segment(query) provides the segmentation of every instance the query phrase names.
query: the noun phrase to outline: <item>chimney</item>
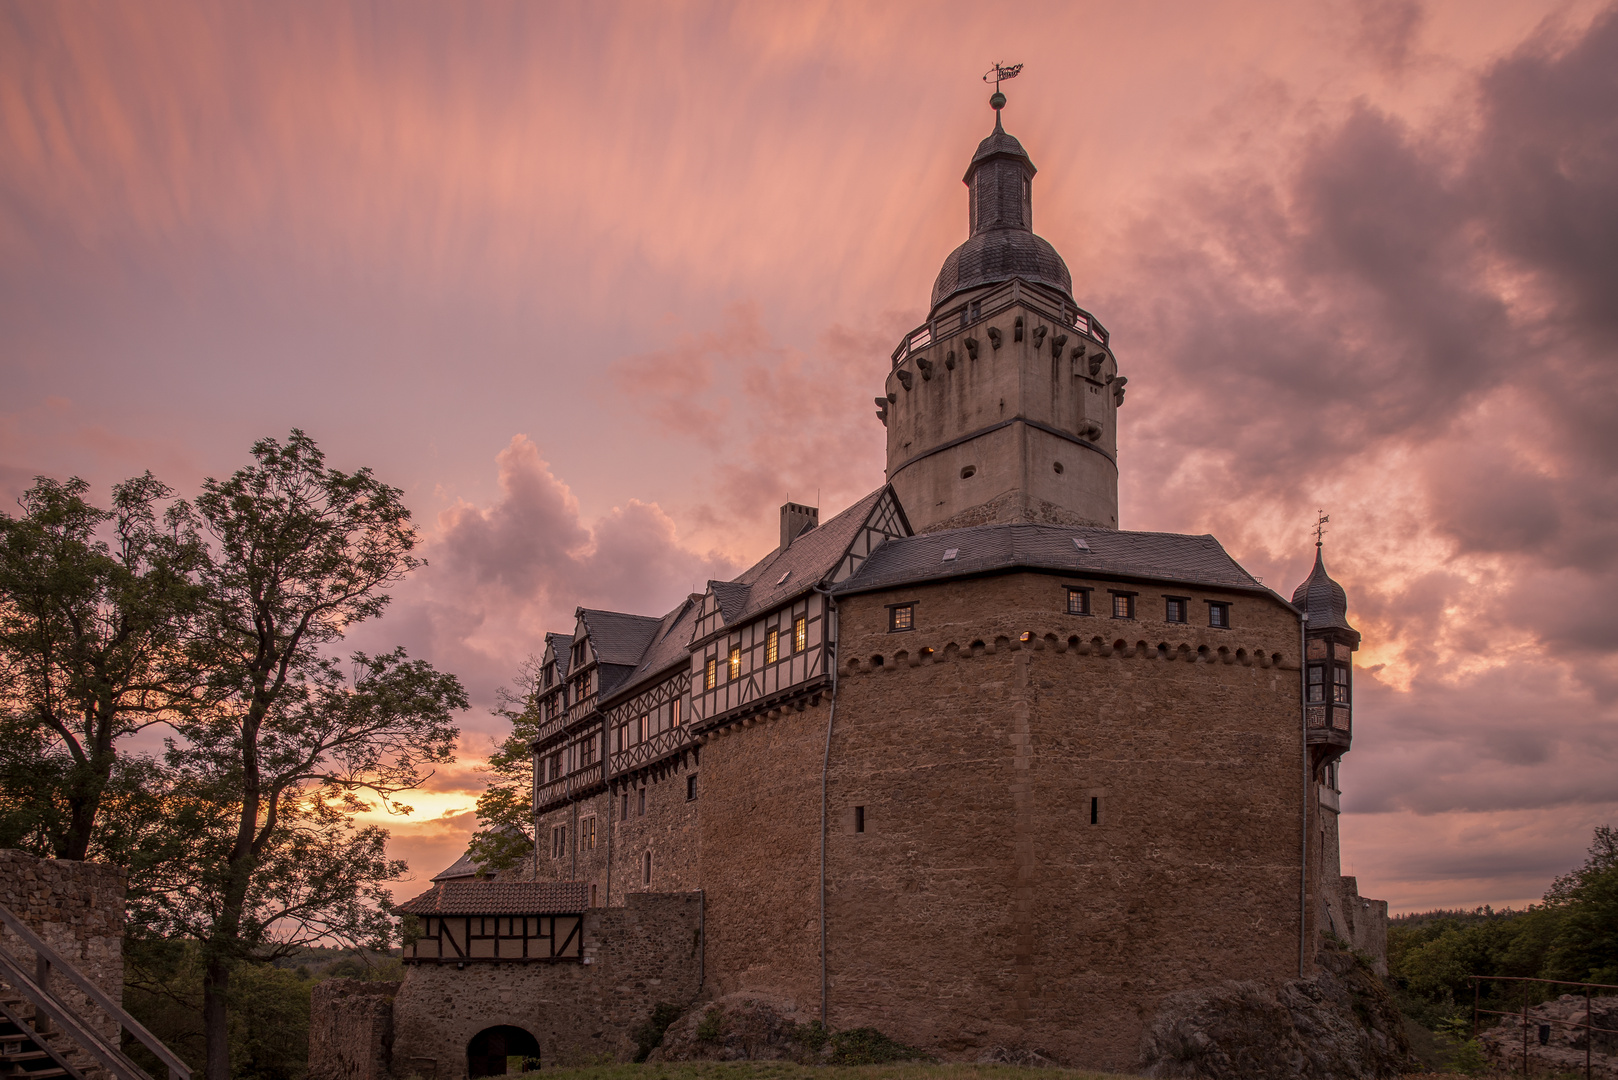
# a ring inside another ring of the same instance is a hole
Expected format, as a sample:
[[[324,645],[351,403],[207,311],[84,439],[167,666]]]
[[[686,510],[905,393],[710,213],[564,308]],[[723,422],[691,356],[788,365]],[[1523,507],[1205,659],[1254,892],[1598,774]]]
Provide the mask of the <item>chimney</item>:
[[[782,505],[780,512],[780,549],[784,550],[803,532],[818,525],[818,508],[788,502]]]

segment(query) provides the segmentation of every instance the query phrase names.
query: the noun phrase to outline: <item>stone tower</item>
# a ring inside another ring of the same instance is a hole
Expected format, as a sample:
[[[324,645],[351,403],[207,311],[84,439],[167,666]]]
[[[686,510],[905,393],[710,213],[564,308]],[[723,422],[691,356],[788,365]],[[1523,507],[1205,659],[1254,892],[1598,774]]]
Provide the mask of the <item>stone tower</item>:
[[[963,178],[969,193],[969,238],[948,256],[934,285],[928,322],[909,333],[897,346],[878,413],[887,427],[887,476],[918,533],[988,523],[1037,522],[1118,528],[1116,415],[1125,390],[1103,327],[1074,301],[1069,270],[1052,245],[1032,232],[1032,181],[1037,169],[1020,143],[1003,129],[997,104],[995,129],[978,147]]]

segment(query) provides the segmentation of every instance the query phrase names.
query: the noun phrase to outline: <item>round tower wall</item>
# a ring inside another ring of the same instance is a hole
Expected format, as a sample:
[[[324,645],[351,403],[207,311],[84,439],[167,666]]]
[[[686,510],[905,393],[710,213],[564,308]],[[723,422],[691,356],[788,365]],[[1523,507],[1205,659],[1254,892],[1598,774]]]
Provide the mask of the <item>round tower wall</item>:
[[[847,598],[840,604],[840,687],[829,782],[828,912],[831,1026],[870,1026],[950,1058],[971,1060],[993,1047],[1035,1051],[1066,1063],[1125,1070],[1135,1067],[1139,1035],[1166,993],[1225,980],[1294,976],[1298,966],[1300,779],[1297,618],[1277,603],[1251,595],[1132,585],[1139,619],[1065,615],[1066,584],[1090,585],[1105,599],[1108,583],[1020,573]],[[1186,597],[1205,620],[1207,598],[1231,603],[1232,629],[1163,622],[1163,593]],[[914,603],[915,631],[888,633],[888,604]]]

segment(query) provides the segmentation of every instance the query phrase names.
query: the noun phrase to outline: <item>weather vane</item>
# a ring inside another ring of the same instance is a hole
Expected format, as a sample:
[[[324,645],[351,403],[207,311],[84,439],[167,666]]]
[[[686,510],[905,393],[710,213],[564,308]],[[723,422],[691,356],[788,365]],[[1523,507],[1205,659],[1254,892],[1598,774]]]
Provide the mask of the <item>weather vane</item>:
[[[1322,546],[1325,527],[1329,522],[1329,516],[1321,509],[1317,511],[1317,521],[1313,530],[1316,539],[1317,547]]]
[[[995,86],[995,91],[990,100],[991,107],[998,111],[1003,108],[1006,103],[1006,98],[1000,90],[1000,83],[1004,80],[1009,80],[1018,76],[1024,64],[1006,65],[996,62],[990,70],[983,75],[983,82],[993,82]]]

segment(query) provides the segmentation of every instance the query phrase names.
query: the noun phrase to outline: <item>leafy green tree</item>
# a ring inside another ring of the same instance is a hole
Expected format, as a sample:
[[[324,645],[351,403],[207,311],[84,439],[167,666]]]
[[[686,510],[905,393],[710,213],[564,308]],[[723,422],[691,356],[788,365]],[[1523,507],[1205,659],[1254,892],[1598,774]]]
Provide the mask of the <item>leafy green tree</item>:
[[[189,663],[206,676],[211,700],[182,719],[166,758],[176,795],[189,807],[183,826],[175,828],[162,886],[145,891],[135,913],[146,934],[191,937],[201,942],[204,1061],[207,1080],[227,1080],[232,1070],[229,1015],[232,973],[243,963],[277,957],[316,941],[386,944],[391,929],[382,883],[397,878],[406,867],[386,857],[384,829],[354,826],[351,816],[373,797],[398,810],[397,796],[422,783],[432,763],[450,761],[458,734],[452,715],[469,704],[458,680],[398,651],[377,655],[353,654],[346,668],[329,649],[350,626],[381,614],[390,599],[382,590],[421,564],[411,553],[418,538],[399,492],[363,469],[351,474],[328,468],[316,444],[299,430],[284,443],[266,438],[252,445],[255,462],[222,481],[207,479],[195,507],[211,545],[211,558],[200,574],[206,593],[206,621],[188,645]]]
[[[1545,897],[1546,905],[1562,914],[1559,930],[1551,946],[1548,967],[1552,977],[1618,985],[1618,830],[1604,824],[1596,829],[1584,866],[1556,879]]]
[[[538,658],[529,656],[512,680],[515,690],[502,686],[498,691],[498,704],[491,712],[508,720],[513,728],[507,737],[495,746],[482,770],[485,776],[485,792],[477,799],[476,810],[480,826],[469,846],[469,853],[484,871],[492,872],[517,867],[534,854],[533,821],[533,766],[531,746],[538,732],[539,719],[535,702],[540,666]]]
[[[87,501],[88,484],[78,477],[62,483],[41,476],[21,499],[21,516],[0,515],[0,846],[15,846],[43,855],[82,861],[91,851],[108,785],[120,785],[118,743],[146,726],[172,720],[177,710],[205,700],[203,683],[183,651],[203,606],[198,576],[207,554],[189,507],[149,473],[114,487],[110,512]]]

